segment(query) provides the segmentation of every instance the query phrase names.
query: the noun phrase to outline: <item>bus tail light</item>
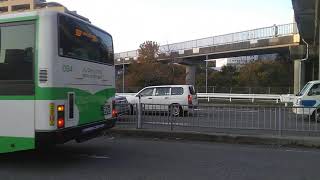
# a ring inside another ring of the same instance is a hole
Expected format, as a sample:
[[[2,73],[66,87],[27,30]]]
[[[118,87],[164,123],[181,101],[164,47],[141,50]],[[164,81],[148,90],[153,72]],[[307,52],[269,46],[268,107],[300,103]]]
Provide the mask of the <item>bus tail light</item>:
[[[58,112],[64,112],[64,105],[59,105],[57,108]]]
[[[58,117],[57,127],[60,129],[65,127],[65,106],[63,105],[58,105],[57,108],[57,119]]]
[[[59,129],[66,127],[65,126],[65,122],[64,118],[59,118],[58,121],[57,125]]]

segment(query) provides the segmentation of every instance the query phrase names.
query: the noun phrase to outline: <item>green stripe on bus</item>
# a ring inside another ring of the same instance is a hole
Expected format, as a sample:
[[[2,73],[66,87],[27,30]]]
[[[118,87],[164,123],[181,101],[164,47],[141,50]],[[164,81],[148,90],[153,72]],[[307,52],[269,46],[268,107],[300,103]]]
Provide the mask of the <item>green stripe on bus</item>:
[[[35,96],[0,96],[0,100],[34,100],[35,98]]]
[[[35,149],[35,139],[33,138],[15,137],[1,137],[0,135],[0,153],[17,152],[15,151],[28,150]]]

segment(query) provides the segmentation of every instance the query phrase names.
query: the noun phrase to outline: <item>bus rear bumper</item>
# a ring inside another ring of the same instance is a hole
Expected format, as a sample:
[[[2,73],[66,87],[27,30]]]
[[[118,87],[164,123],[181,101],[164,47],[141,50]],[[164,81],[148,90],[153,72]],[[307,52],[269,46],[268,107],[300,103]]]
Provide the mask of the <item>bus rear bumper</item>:
[[[78,142],[83,142],[102,135],[106,130],[114,127],[116,122],[116,118],[112,118],[114,119],[110,119],[88,124],[78,126],[54,131],[46,132],[36,132],[36,138],[37,146],[48,145],[62,144],[72,140],[76,140]]]

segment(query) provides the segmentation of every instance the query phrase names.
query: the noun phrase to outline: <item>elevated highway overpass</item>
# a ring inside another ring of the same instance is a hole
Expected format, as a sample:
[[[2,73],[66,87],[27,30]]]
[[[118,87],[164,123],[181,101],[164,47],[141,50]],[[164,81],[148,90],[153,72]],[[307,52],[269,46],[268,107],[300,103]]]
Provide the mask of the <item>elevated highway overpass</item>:
[[[245,31],[222,35],[176,43],[164,45],[160,46],[159,61],[168,62],[172,62],[186,65],[187,76],[186,79],[186,83],[190,84],[194,84],[195,80],[195,65],[206,61],[204,60],[212,59],[234,57],[254,55],[277,53],[284,54],[289,54],[291,49],[299,49],[300,45],[300,36],[298,32],[297,26],[294,22],[290,24],[277,25]],[[138,50],[123,52],[115,54],[115,64],[117,65],[130,64],[138,59]]]

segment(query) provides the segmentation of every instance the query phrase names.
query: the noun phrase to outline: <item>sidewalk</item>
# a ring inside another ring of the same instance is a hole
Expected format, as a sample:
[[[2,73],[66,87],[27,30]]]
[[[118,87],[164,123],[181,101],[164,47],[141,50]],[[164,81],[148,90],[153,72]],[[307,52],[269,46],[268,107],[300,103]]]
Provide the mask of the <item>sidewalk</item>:
[[[203,141],[224,143],[243,144],[271,145],[292,146],[319,148],[320,148],[320,138],[314,137],[283,136],[261,135],[239,135],[235,134],[215,133],[206,133],[179,131],[152,130],[143,129],[125,128],[127,129],[121,128],[115,128],[111,130],[111,134],[130,137],[147,138],[173,139]]]

